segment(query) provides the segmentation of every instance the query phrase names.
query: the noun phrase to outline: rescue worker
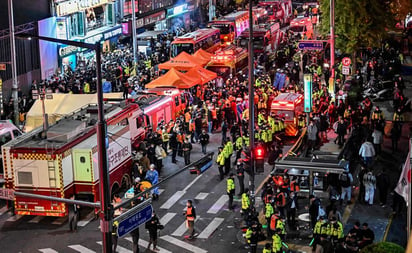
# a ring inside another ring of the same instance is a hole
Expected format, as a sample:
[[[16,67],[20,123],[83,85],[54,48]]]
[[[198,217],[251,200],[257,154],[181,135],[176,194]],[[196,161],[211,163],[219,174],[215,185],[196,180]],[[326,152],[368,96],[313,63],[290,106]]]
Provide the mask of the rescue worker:
[[[227,180],[227,193],[229,197],[229,210],[233,210],[234,209],[233,204],[233,200],[235,192],[235,189],[234,174],[232,173],[231,172]]]
[[[299,113],[298,120],[298,127],[299,129],[305,127],[305,122],[306,124],[305,120],[306,121],[305,117],[303,113],[301,113],[300,115]]]
[[[267,234],[269,237],[270,233],[270,225],[271,217],[274,213],[274,209],[272,204],[273,203],[270,202],[266,203],[265,208],[265,216],[267,223]]]
[[[247,214],[250,207],[250,205],[249,190],[250,189],[246,188],[244,193],[242,195],[241,200],[242,206],[242,210],[241,210],[244,215],[246,215]]]
[[[343,226],[341,222],[337,220],[338,219],[334,216],[332,217],[331,217],[330,221],[327,227],[327,235],[331,237],[331,240],[334,245],[336,245],[337,244],[339,240],[343,238]]]
[[[225,168],[225,175],[228,175],[230,171],[231,167],[231,157],[233,153],[233,143],[228,139],[225,144],[223,150],[225,158],[224,164]]]
[[[252,253],[256,253],[258,240],[257,229],[257,224],[253,224],[252,226],[248,227],[248,228],[245,234],[245,238],[250,248],[251,252]]]
[[[240,137],[239,133],[236,137],[235,144],[234,146],[236,151],[236,161],[238,161],[239,157],[240,159],[242,149],[243,147],[243,139],[241,135]]]
[[[286,193],[278,189],[278,191],[276,197],[276,206],[278,209],[281,215],[283,216],[285,215],[286,197]]]
[[[281,253],[282,251],[282,240],[280,236],[281,232],[281,230],[280,229],[276,229],[275,233],[272,237],[273,244],[272,245],[272,253]]]
[[[239,160],[238,158],[237,162],[236,173],[239,184],[239,188],[240,188],[238,195],[239,196],[241,196],[244,192],[245,191],[244,186],[244,166],[240,158]]]
[[[223,149],[222,147],[219,147],[218,152],[216,163],[217,163],[219,172],[220,180],[220,181],[223,180],[224,176],[224,170],[223,170],[225,163],[225,158],[224,154]]]
[[[270,218],[269,229],[270,227],[270,234],[267,236],[273,235],[275,233],[277,224],[279,219],[280,219],[280,215],[279,211],[277,211],[273,213]]]
[[[286,235],[285,222],[284,218],[282,215],[279,220],[278,218],[278,220],[276,226],[276,230],[280,230],[279,236],[280,236],[282,240],[284,240]]]
[[[187,200],[187,206],[186,211],[182,214],[186,216],[186,225],[189,230],[189,234],[188,239],[192,239],[195,234],[194,224],[196,217],[196,212],[194,207],[192,204],[192,200]]]
[[[262,253],[272,253],[272,251],[270,243],[266,243],[264,248],[263,249]]]
[[[325,219],[325,216],[320,216],[318,221],[317,221],[313,230],[313,241],[311,246],[313,247],[313,250],[315,250],[316,246],[320,241],[320,237],[321,235],[325,235],[326,237],[326,229],[328,224],[327,223]]]

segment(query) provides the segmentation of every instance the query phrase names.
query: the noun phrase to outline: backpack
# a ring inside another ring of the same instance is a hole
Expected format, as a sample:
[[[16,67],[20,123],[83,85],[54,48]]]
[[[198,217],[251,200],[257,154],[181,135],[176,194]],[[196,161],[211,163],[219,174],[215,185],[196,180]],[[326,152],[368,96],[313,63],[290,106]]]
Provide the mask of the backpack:
[[[341,184],[342,187],[349,187],[350,185],[350,180],[349,176],[347,172],[344,172],[339,175],[339,180]]]

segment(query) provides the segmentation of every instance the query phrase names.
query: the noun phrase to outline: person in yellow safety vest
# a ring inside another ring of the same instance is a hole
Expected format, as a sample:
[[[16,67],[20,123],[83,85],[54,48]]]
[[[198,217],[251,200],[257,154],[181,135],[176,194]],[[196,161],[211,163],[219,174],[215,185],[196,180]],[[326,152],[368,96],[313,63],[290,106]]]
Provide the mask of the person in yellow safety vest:
[[[242,139],[243,138],[244,145],[245,147],[249,147],[250,143],[249,142],[249,136],[247,135],[243,135]]]
[[[274,214],[274,210],[273,206],[271,202],[267,202],[269,203],[266,203],[265,208],[265,216],[267,223],[267,234],[269,237],[270,233],[270,223],[272,214]]]
[[[383,119],[383,112],[380,110],[378,106],[376,106],[374,111],[372,113],[371,119],[374,121],[378,120],[380,117],[381,115]]]
[[[149,69],[151,68],[151,61],[150,60],[146,60],[145,63],[146,68]]]
[[[127,65],[126,65],[123,70],[124,71],[124,75],[127,77],[131,76],[130,75],[130,67]]]
[[[255,85],[256,88],[259,88],[260,87],[262,83],[260,79],[258,78],[256,78]]]
[[[225,162],[225,159],[223,149],[222,147],[219,147],[218,152],[216,163],[218,164],[219,173],[220,177],[220,181],[223,180],[224,176],[224,172],[223,170]]]
[[[332,217],[327,227],[327,235],[331,237],[333,243],[334,242],[335,242],[342,238],[343,238],[343,226],[341,222],[337,220],[337,218],[336,217]]]
[[[249,119],[249,109],[247,108],[243,111],[242,116],[242,120],[244,120],[248,121]]]
[[[298,127],[301,128],[305,127],[305,118],[304,114],[299,114],[298,119]]]
[[[228,175],[230,171],[231,159],[231,157],[233,153],[233,145],[229,138],[228,140],[225,144],[223,149],[225,160],[225,164],[224,162],[225,168],[225,175]]]
[[[258,125],[261,126],[261,125],[266,123],[266,121],[264,113],[261,111],[260,113],[259,111],[258,118]]]
[[[269,144],[271,144],[273,140],[273,133],[271,128],[269,126],[266,131],[267,131],[268,141]]]
[[[316,249],[316,245],[320,242],[320,236],[322,235],[326,235],[327,223],[325,219],[325,216],[320,216],[319,220],[317,221],[313,230],[313,239],[312,248],[315,249]]]
[[[260,139],[260,134],[261,130],[259,129],[260,130],[255,129],[255,133],[254,136],[255,134],[254,138],[255,136],[255,141],[259,141]]]
[[[261,140],[265,143],[267,142],[267,133],[265,128],[261,130],[260,136]]]
[[[269,115],[267,118],[267,121],[270,127],[273,129],[273,125],[275,121],[273,117],[271,116],[273,115]]]
[[[236,161],[238,161],[238,160],[241,156],[241,152],[243,148],[243,137],[239,135],[237,135],[235,143],[236,155]]]
[[[83,89],[83,93],[86,94],[90,93],[90,84],[86,81],[84,84]]]
[[[282,251],[282,240],[280,236],[281,231],[280,229],[276,229],[275,233],[272,237],[272,253],[281,253]]]
[[[283,217],[281,217],[278,221],[276,225],[276,230],[281,230],[280,234],[279,235],[283,241],[285,238],[286,231],[285,228],[285,223]]]
[[[246,215],[250,207],[250,205],[249,190],[250,189],[246,188],[244,193],[243,193],[241,198],[242,208],[242,212],[245,216]]]
[[[227,193],[229,197],[229,205],[228,203],[229,210],[233,210],[233,198],[235,193],[235,189],[234,174],[232,173],[230,173],[229,178],[227,180]]]
[[[396,122],[403,122],[404,120],[404,118],[400,109],[397,109],[394,113],[393,117],[393,121]]]
[[[263,249],[262,253],[272,253],[272,251],[270,243],[266,243],[264,248]]]
[[[166,130],[164,125],[162,128],[162,146],[165,152],[167,153],[168,147],[169,138],[169,134]]]

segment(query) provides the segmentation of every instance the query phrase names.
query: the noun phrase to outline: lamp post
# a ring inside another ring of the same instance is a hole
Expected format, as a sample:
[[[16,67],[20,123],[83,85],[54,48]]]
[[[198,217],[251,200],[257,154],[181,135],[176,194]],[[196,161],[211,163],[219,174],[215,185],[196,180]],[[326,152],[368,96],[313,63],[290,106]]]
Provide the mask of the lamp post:
[[[17,126],[19,123],[19,116],[18,95],[17,70],[16,61],[16,53],[15,38],[14,21],[13,6],[13,2],[12,0],[8,0],[8,10],[9,24],[10,36],[11,58],[12,80],[12,96],[14,100],[13,102],[14,114],[14,121]]]
[[[249,106],[249,140],[250,148],[249,146],[250,152],[250,168],[249,187],[251,195],[252,205],[254,205],[255,195],[254,191],[255,186],[255,182],[254,153],[254,114],[254,71],[253,38],[253,23],[252,4],[252,0],[249,0],[248,13],[249,11],[249,32],[248,51],[249,55],[248,56],[248,66],[249,72],[248,72]]]
[[[138,49],[137,44],[136,25],[136,0],[131,0],[132,6],[132,29],[133,51],[133,55],[134,67],[136,67],[138,62]]]
[[[106,132],[106,122],[104,117],[103,102],[102,77],[101,64],[101,47],[100,42],[93,44],[75,41],[65,40],[41,36],[35,36],[27,35],[25,36],[21,35],[18,37],[28,38],[33,38],[63,44],[95,50],[96,56],[96,65],[97,87],[98,116],[97,129],[98,159],[99,175],[100,181],[99,185],[100,201],[100,216],[101,220],[100,223],[102,235],[102,252],[107,253],[112,253],[111,225],[112,221],[112,207],[110,203],[109,178],[107,159],[106,140],[107,133]]]
[[[335,36],[334,31],[335,15],[334,10],[335,12],[334,4],[335,6],[335,0],[330,0],[330,64],[331,74],[329,82],[332,82],[332,94],[334,97],[335,91],[335,83],[334,85],[335,77],[335,72],[334,68],[335,60]]]

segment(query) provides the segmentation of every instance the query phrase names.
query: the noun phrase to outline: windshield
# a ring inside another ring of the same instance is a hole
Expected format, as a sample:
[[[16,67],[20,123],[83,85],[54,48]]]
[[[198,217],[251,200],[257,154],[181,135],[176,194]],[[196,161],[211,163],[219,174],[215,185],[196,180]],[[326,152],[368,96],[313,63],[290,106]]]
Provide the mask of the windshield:
[[[229,67],[225,66],[208,66],[207,69],[216,73],[216,74],[224,79],[227,79],[225,78],[229,77],[231,71]]]
[[[263,37],[254,37],[253,44],[254,51],[255,50],[264,50],[264,41]],[[239,46],[243,48],[248,48],[248,43],[249,39],[244,37],[240,39]]]
[[[291,26],[289,29],[294,32],[297,33],[299,33],[304,32],[305,26]]]
[[[215,28],[219,29],[220,30],[220,34],[223,35],[230,34],[231,32],[230,26],[231,27],[229,24],[213,24],[212,27]]]
[[[276,115],[283,116],[284,116],[286,121],[290,121],[293,120],[294,115],[294,111],[292,110],[276,110]]]
[[[9,132],[7,132],[1,135],[0,136],[0,147],[7,143],[8,142],[12,139],[11,133]]]
[[[192,54],[194,53],[194,49],[193,44],[189,43],[176,43],[171,45],[171,56],[172,58],[175,57],[183,51],[187,52],[188,54]]]

